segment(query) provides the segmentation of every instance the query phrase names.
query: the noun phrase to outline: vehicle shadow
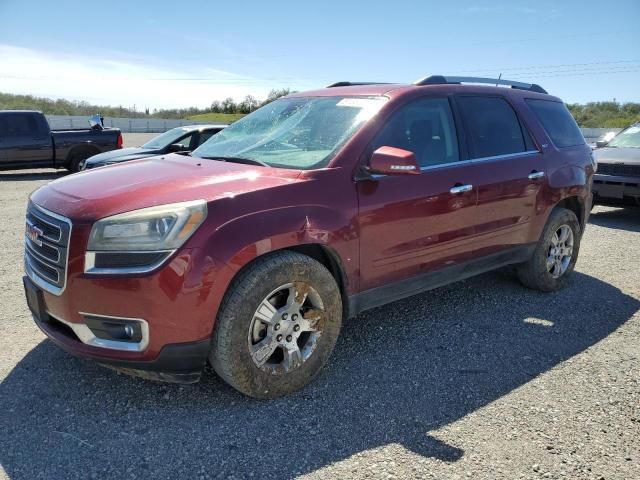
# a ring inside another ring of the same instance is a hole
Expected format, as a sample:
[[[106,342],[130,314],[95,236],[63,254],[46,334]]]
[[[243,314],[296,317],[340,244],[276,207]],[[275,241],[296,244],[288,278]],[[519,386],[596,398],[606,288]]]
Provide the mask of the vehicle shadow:
[[[15,170],[13,171],[8,171],[0,172],[0,182],[8,181],[12,182],[46,180],[51,181],[72,173],[66,170],[50,170],[44,171],[40,170],[36,171]]]
[[[209,372],[200,384],[189,386],[153,383],[121,375],[86,361],[73,358],[46,340],[29,352],[0,384],[1,418],[0,462],[10,479],[53,478],[128,478],[134,475],[153,478],[286,478],[310,472],[363,451],[395,443],[420,455],[454,463],[466,453],[461,447],[440,441],[429,432],[455,421],[496,400],[603,339],[627,321],[640,308],[640,302],[611,285],[577,272],[564,291],[546,295],[520,287],[505,270],[487,274],[373,310],[346,322],[331,361],[313,384],[292,396],[272,401],[258,401],[242,396]]]
[[[618,209],[599,209],[592,212],[589,218],[589,222],[596,225],[609,228],[634,232],[640,232],[640,208],[622,208]]]

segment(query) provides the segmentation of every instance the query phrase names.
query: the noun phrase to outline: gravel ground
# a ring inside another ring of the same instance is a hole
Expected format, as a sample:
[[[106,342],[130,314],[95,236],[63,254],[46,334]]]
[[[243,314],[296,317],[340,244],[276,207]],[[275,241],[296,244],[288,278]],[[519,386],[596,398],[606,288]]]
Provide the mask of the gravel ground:
[[[26,197],[34,189],[62,174],[51,171],[0,172],[0,205],[5,216],[0,228],[3,255],[0,270],[0,478],[280,478],[497,478],[640,479],[640,212],[596,208],[584,238],[577,269],[567,289],[556,294],[542,294],[521,288],[509,270],[490,273],[368,312],[346,323],[329,365],[312,386],[286,398],[269,402],[246,399],[209,372],[200,384],[189,386],[153,383],[121,375],[65,353],[48,342],[31,321],[21,287],[23,219]]]

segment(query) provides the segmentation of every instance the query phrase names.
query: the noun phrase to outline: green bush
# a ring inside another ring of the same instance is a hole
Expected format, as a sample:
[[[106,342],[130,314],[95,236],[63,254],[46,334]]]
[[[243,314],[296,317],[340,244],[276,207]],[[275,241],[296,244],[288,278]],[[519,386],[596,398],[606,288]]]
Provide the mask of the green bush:
[[[640,103],[628,103],[622,104],[615,102],[591,102],[586,104],[567,104],[569,109],[579,125],[586,128],[621,128],[640,121]]]

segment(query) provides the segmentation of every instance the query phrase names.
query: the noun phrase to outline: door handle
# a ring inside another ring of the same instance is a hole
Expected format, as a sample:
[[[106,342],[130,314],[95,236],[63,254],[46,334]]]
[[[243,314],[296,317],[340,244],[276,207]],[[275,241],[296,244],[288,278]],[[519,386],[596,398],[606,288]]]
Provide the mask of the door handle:
[[[467,185],[457,185],[451,188],[450,191],[451,194],[458,194],[468,192],[472,190],[473,189],[473,185],[469,184],[465,184]]]
[[[546,174],[542,171],[533,171],[528,175],[528,179],[532,180],[544,177],[545,175]]]

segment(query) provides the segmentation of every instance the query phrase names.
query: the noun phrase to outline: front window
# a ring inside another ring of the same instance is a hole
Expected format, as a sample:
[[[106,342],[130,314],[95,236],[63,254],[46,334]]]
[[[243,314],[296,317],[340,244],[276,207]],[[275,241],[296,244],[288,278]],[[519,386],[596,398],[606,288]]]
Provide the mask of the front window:
[[[414,153],[418,162],[421,167],[427,167],[459,161],[458,141],[453,117],[449,101],[445,98],[424,98],[415,101],[403,107],[394,114],[374,141],[371,150],[373,151],[383,146],[390,146],[410,151]]]
[[[368,120],[375,115],[386,101],[386,97],[296,97],[279,99],[257,110],[221,131],[193,152],[193,156],[222,160],[228,159],[247,160],[251,162],[280,168],[309,169],[324,167],[343,144]]]
[[[622,131],[611,140],[607,145],[609,147],[634,148],[640,148],[640,124],[637,124],[626,129]]]
[[[161,149],[166,147],[171,144],[178,143],[177,140],[184,136],[188,131],[189,133],[189,128],[182,127],[178,127],[169,130],[162,134],[154,138],[148,142],[141,146],[144,148],[155,149]],[[190,140],[190,137],[187,141],[187,144]]]

